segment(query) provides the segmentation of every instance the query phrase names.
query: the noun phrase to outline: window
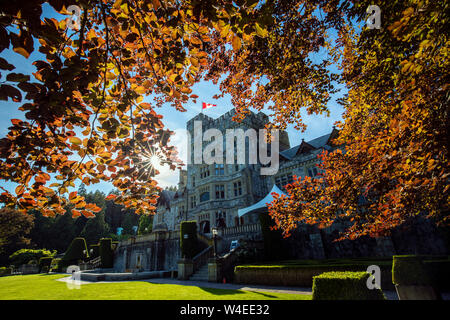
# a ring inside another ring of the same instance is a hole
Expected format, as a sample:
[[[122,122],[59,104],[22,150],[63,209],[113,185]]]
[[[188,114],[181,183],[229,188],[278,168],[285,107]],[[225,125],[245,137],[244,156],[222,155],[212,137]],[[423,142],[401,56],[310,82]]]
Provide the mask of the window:
[[[209,187],[204,187],[200,189],[200,202],[204,202],[210,200],[210,196]]]
[[[235,226],[243,225],[244,223],[244,217],[240,217],[239,219],[239,217],[235,217]]]
[[[196,207],[196,198],[195,196],[191,196],[190,201],[190,205],[191,209]]]
[[[215,164],[215,175],[224,175],[224,164]]]
[[[195,175],[192,175],[192,186],[195,187]]]
[[[204,166],[200,168],[200,175],[201,179],[203,179],[209,176],[210,176],[209,166]]]
[[[239,182],[235,182],[233,183],[234,195],[236,197],[242,195],[242,185],[241,181],[237,181]]]
[[[218,210],[220,211],[216,211],[215,214],[216,226],[219,228],[226,228],[226,212],[222,210]]]
[[[288,174],[286,175],[280,176],[275,179],[275,184],[281,189],[285,189],[285,186],[293,182],[293,178],[292,175]]]
[[[313,177],[317,175],[318,173],[318,171],[316,167],[311,167],[313,168],[308,168],[308,175],[311,177]]]
[[[216,185],[215,188],[215,195],[216,199],[224,199],[225,197],[225,185],[221,184],[223,185]]]

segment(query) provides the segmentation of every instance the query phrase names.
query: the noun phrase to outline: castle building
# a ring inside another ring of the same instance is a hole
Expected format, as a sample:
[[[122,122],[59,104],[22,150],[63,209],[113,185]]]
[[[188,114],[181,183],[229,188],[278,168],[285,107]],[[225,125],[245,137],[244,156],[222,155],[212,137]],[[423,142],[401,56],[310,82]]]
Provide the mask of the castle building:
[[[331,143],[338,133],[334,127],[329,133],[308,141],[303,140],[291,146],[286,132],[279,133],[278,168],[272,175],[261,175],[262,164],[248,161],[258,150],[250,148],[250,140],[245,142],[245,163],[209,163],[192,161],[195,155],[196,140],[189,142],[191,161],[188,162],[186,170],[181,170],[177,191],[166,190],[162,191],[158,200],[156,214],[153,221],[152,233],[121,242],[115,253],[114,268],[117,272],[133,270],[177,270],[177,262],[180,258],[180,225],[182,221],[196,221],[199,238],[202,242],[211,240],[212,229],[217,227],[219,238],[217,249],[219,254],[227,253],[233,240],[251,240],[246,242],[261,243],[263,239],[259,214],[267,214],[267,203],[271,201],[271,191],[283,192],[285,185],[293,181],[293,176],[302,177],[318,175],[319,154],[325,151],[333,152],[338,146]],[[437,234],[436,227],[423,220],[410,232],[396,231],[391,237],[373,238],[365,238],[335,242],[336,236],[348,226],[345,221],[336,221],[332,226],[323,229],[305,224],[298,224],[296,231],[282,243],[289,259],[314,259],[356,257],[389,257],[396,253],[403,254],[418,251],[433,254],[441,254],[447,251],[445,243]],[[215,119],[201,113],[187,122],[187,130],[193,137],[197,125],[201,124],[202,133],[209,129],[216,129],[219,137],[229,129],[258,130],[264,128],[269,118],[263,113],[251,113],[240,123],[233,122],[232,118],[235,113],[234,109]],[[201,151],[207,150],[210,141],[201,141]],[[231,147],[224,142],[223,155]],[[231,148],[236,148],[232,142]]]
[[[319,160],[317,156],[325,150],[330,151],[334,150],[331,140],[336,136],[337,130],[333,128],[330,133],[309,141],[302,141],[291,148],[286,131],[279,132],[279,169],[274,175],[261,175],[261,163],[250,163],[249,159],[251,151],[249,139],[245,140],[245,164],[237,164],[235,158],[233,164],[227,163],[194,163],[194,138],[190,142],[190,160],[186,170],[181,170],[177,191],[164,190],[160,196],[154,221],[154,229],[166,229],[172,231],[178,230],[182,221],[197,221],[199,233],[209,234],[214,226],[220,228],[222,233],[226,233],[232,230],[236,233],[248,233],[249,226],[258,224],[258,214],[250,212],[242,216],[237,213],[239,209],[250,207],[268,195],[274,185],[283,190],[284,186],[293,181],[293,175],[304,177],[308,175],[312,177],[318,174],[317,164]],[[226,131],[232,129],[253,130],[257,131],[264,129],[269,120],[267,115],[261,112],[257,114],[252,112],[240,123],[232,121],[236,109],[233,109],[216,119],[201,113],[187,122],[187,130],[193,138],[195,134],[194,122],[201,123],[202,133],[209,129],[218,129],[224,138],[223,149],[224,156],[230,147],[237,149],[236,143],[232,146],[228,146],[225,141]],[[262,137],[258,136],[258,146]],[[207,145],[203,141],[203,148]]]

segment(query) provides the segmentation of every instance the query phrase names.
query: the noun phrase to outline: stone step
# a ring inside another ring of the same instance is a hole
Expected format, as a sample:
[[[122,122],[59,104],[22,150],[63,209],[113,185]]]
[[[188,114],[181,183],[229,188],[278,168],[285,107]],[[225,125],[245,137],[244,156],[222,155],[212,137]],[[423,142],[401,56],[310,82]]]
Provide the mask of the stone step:
[[[190,277],[189,280],[192,281],[208,281],[208,278],[206,277]]]

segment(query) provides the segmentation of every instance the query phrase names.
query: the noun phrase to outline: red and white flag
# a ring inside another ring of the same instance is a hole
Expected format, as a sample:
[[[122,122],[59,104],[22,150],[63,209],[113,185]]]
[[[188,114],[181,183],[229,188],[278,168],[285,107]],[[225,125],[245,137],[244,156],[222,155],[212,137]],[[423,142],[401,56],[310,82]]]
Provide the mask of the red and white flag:
[[[207,109],[218,106],[216,105],[203,102],[202,105],[202,110]]]

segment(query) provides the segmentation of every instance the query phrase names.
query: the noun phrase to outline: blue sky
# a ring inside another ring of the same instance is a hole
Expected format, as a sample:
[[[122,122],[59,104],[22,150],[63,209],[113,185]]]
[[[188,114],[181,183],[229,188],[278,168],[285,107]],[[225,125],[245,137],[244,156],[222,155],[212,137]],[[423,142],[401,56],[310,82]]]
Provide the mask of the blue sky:
[[[233,108],[230,96],[226,95],[218,100],[212,98],[214,95],[219,93],[219,87],[211,82],[204,81],[197,84],[193,88],[193,93],[199,96],[196,104],[191,103],[184,106],[188,111],[182,113],[167,105],[155,111],[163,115],[162,121],[170,130],[184,129],[187,121],[196,115],[201,112],[201,106],[202,102],[212,103],[218,105],[203,112],[214,119]],[[330,132],[334,123],[342,118],[343,108],[336,103],[336,99],[342,95],[341,93],[334,95],[328,106],[330,111],[330,116],[322,115],[307,115],[305,111],[301,113],[304,121],[307,126],[307,130],[302,133],[289,126],[287,130],[289,136],[291,147],[300,143],[302,138],[309,140]],[[45,60],[45,57],[36,51],[38,44],[35,44],[35,50],[28,59],[9,50],[4,50],[0,55],[1,56],[17,67],[13,72],[28,74],[35,72],[35,68],[31,63],[36,60]],[[14,103],[10,101],[0,101],[0,139],[6,136],[12,118],[24,119],[24,114],[17,109],[25,102],[19,103]],[[178,172],[169,170],[167,167],[162,167],[160,176],[155,177],[162,187],[178,184]],[[97,189],[107,193],[113,189],[112,184],[104,182],[86,187],[88,191]],[[63,16],[56,14],[46,3],[44,6],[44,15],[50,17],[61,19]],[[15,189],[16,184],[0,180],[0,186],[12,191]],[[269,110],[263,110],[266,114],[270,115]],[[319,54],[319,58],[322,58],[322,54]]]

